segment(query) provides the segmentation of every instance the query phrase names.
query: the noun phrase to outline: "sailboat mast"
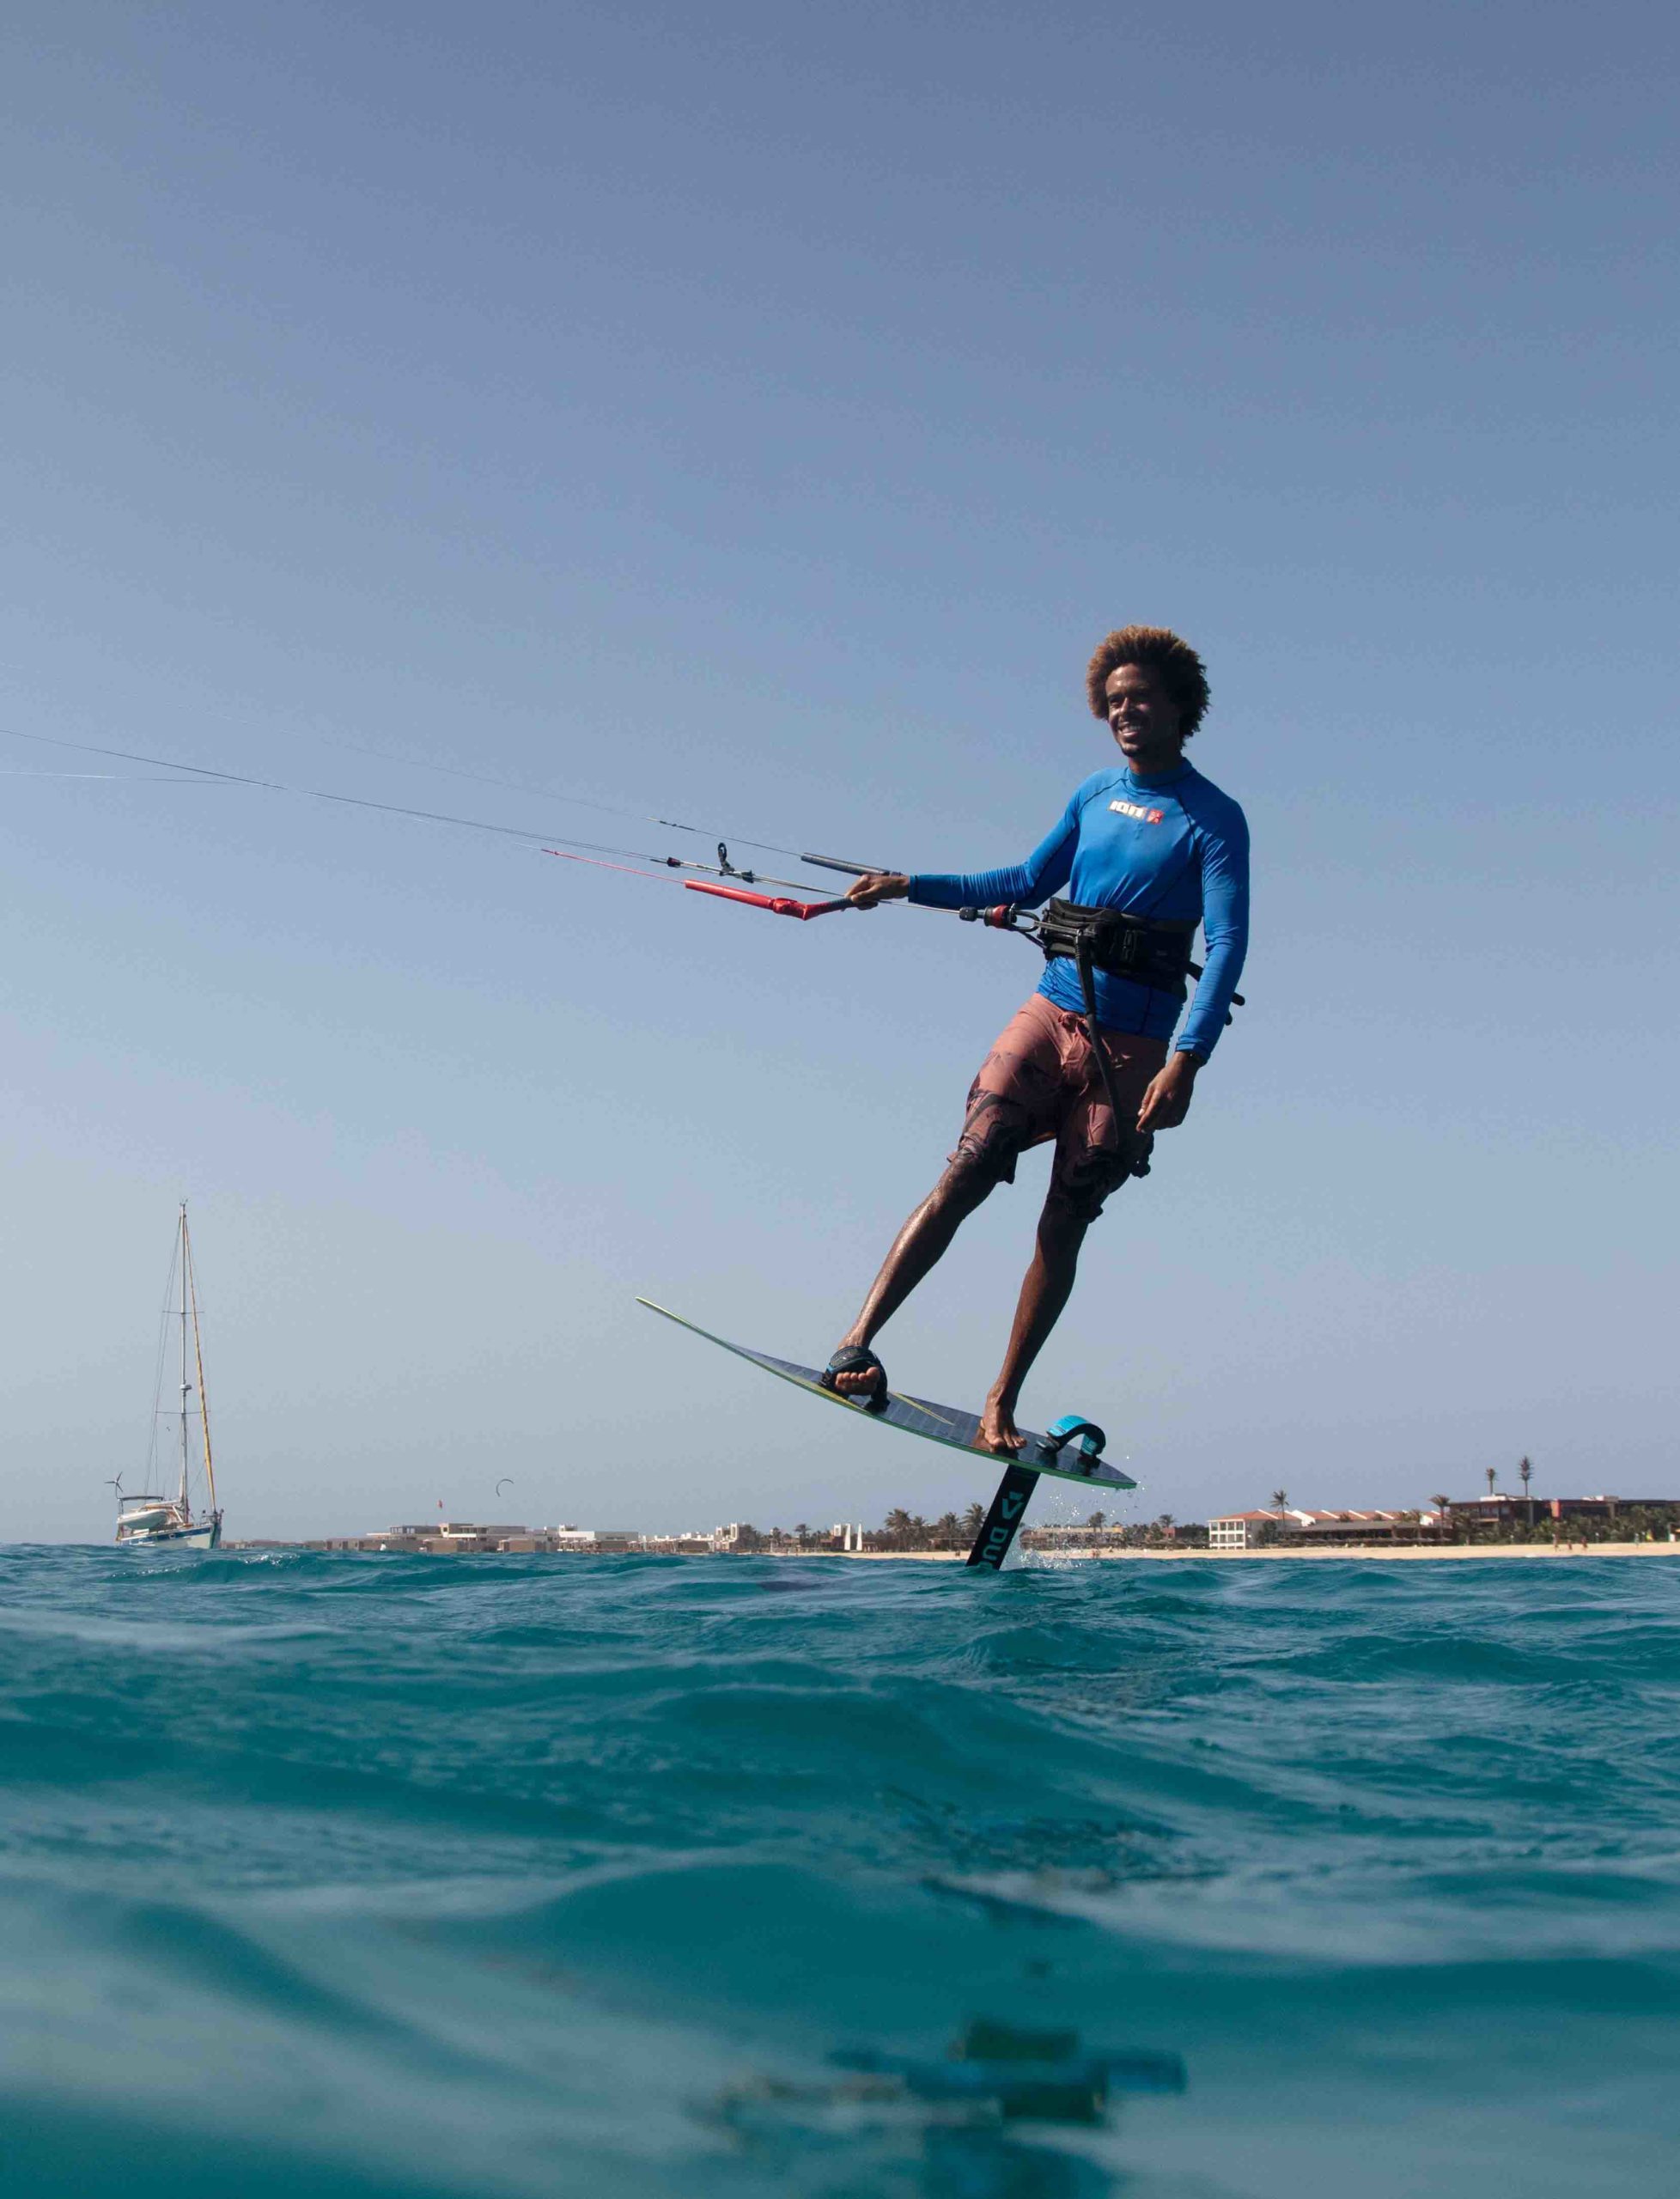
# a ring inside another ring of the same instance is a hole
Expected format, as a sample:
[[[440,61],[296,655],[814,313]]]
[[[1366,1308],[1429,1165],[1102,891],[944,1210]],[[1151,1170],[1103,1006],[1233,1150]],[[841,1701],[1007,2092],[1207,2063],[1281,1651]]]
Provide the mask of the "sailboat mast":
[[[179,1502],[184,1516],[187,1513],[189,1492],[189,1449],[188,1402],[191,1392],[188,1368],[188,1317],[186,1205],[183,1201],[180,1210],[180,1261],[181,1278],[180,1329],[180,1471]]]
[[[183,1258],[191,1307],[194,1361],[199,1403],[206,1482],[210,1510],[216,1512],[216,1493],[207,1392],[204,1382],[201,1332],[194,1271],[184,1212],[183,1216]]]

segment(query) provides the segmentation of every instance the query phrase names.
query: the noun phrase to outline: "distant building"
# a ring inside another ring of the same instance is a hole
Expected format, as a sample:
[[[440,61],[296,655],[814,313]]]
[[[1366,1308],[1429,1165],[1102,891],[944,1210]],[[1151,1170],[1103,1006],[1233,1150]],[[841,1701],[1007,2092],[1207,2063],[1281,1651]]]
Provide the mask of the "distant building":
[[[1370,1508],[1333,1510],[1288,1507],[1252,1510],[1208,1519],[1208,1547],[1213,1550],[1241,1550],[1258,1546],[1264,1529],[1273,1531],[1268,1541],[1300,1546],[1320,1544],[1439,1540],[1441,1524],[1438,1513]]]
[[[1497,1490],[1489,1495],[1452,1502],[1440,1509],[1400,1511],[1385,1508],[1321,1509],[1294,1507],[1260,1508],[1212,1518],[1208,1522],[1209,1549],[1240,1551],[1263,1544],[1299,1548],[1336,1544],[1428,1543],[1472,1539],[1479,1529],[1491,1535],[1555,1523],[1567,1538],[1569,1527],[1608,1529],[1613,1540],[1617,1520],[1629,1520],[1631,1531],[1648,1533],[1665,1526],[1671,1538],[1680,1528],[1680,1499],[1617,1497],[1603,1494],[1588,1496],[1540,1498]]]
[[[1312,1514],[1282,1507],[1269,1511],[1252,1510],[1208,1519],[1208,1548],[1215,1550],[1242,1550],[1253,1546],[1263,1528],[1269,1527],[1281,1531],[1291,1523],[1304,1523]]]
[[[608,1554],[642,1549],[646,1538],[636,1530],[587,1530],[569,1525],[533,1528],[521,1524],[485,1524],[452,1520],[397,1526],[381,1532],[317,1546],[378,1551],[405,1551],[421,1554],[462,1554],[472,1552],[517,1554],[574,1552],[582,1554]]]
[[[1497,1490],[1489,1495],[1452,1502],[1447,1513],[1449,1526],[1482,1525],[1497,1528],[1545,1521],[1610,1525],[1624,1515],[1636,1513],[1653,1516],[1671,1526],[1680,1522],[1680,1499],[1618,1496],[1601,1493],[1588,1496],[1542,1498]]]

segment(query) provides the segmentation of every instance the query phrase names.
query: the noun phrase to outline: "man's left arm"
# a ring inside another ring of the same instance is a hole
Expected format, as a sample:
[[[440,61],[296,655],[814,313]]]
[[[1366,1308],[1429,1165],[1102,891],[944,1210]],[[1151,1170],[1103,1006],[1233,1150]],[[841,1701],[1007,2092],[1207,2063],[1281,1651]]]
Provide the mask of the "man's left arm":
[[[1205,947],[1203,970],[1187,1018],[1165,1067],[1149,1085],[1140,1110],[1137,1129],[1144,1132],[1174,1128],[1183,1122],[1189,1110],[1197,1073],[1210,1055],[1226,1023],[1246,954],[1249,912],[1249,839],[1242,811],[1232,803],[1229,816],[1214,826],[1202,825],[1202,928]]]

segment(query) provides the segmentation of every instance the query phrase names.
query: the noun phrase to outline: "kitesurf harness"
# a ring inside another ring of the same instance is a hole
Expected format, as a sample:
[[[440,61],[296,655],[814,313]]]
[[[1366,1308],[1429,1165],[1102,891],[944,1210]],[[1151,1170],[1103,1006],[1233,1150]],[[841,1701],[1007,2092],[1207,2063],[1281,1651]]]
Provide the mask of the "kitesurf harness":
[[[1038,919],[1035,939],[1048,959],[1065,958],[1074,960],[1080,971],[1088,1009],[1094,1014],[1094,988],[1090,973],[1094,969],[1172,994],[1180,1002],[1186,997],[1190,964],[1190,947],[1196,928],[1195,922],[1163,922],[1137,917],[1111,907],[1093,908],[1052,898]]]
[[[1109,1102],[1116,1145],[1130,1160],[1129,1174],[1148,1174],[1153,1136],[1126,1124],[1114,1084],[1112,1068],[1099,1025],[1093,972],[1097,969],[1155,989],[1169,990],[1180,1002],[1186,997],[1190,942],[1197,926],[1194,922],[1159,922],[1135,917],[1113,908],[1093,908],[1052,898],[1038,918],[1036,941],[1049,959],[1073,959],[1078,972],[1085,1009],[1085,1029]]]
[[[1129,1161],[1129,1174],[1147,1174],[1153,1136],[1128,1125],[1116,1088],[1112,1069],[1099,1019],[1094,977],[1096,970],[1172,994],[1180,1002],[1186,997],[1188,978],[1201,972],[1190,958],[1190,944],[1197,926],[1194,922],[1145,919],[1111,907],[1090,907],[1052,898],[1036,919],[1015,906],[958,910],[960,919],[1016,932],[1038,946],[1048,960],[1068,959],[1077,968],[1085,1010],[1084,1026],[1111,1110],[1115,1146]]]

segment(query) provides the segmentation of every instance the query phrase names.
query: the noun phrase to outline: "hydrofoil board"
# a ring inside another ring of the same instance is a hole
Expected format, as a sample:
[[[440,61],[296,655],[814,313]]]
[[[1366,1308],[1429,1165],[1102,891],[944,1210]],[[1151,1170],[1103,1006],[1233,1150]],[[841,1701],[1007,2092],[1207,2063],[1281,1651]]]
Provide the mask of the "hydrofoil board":
[[[979,1417],[959,1409],[891,1392],[886,1409],[878,1413],[821,1386],[819,1371],[727,1341],[644,1297],[636,1301],[699,1337],[830,1404],[873,1423],[891,1427],[970,1454],[994,1466],[1007,1463],[1024,1472],[1049,1475],[1083,1486],[1128,1490],[1137,1487],[1134,1479],[1099,1457],[1068,1446],[1067,1434],[1045,1435],[1026,1430],[1023,1448],[1013,1461],[979,1444]]]

